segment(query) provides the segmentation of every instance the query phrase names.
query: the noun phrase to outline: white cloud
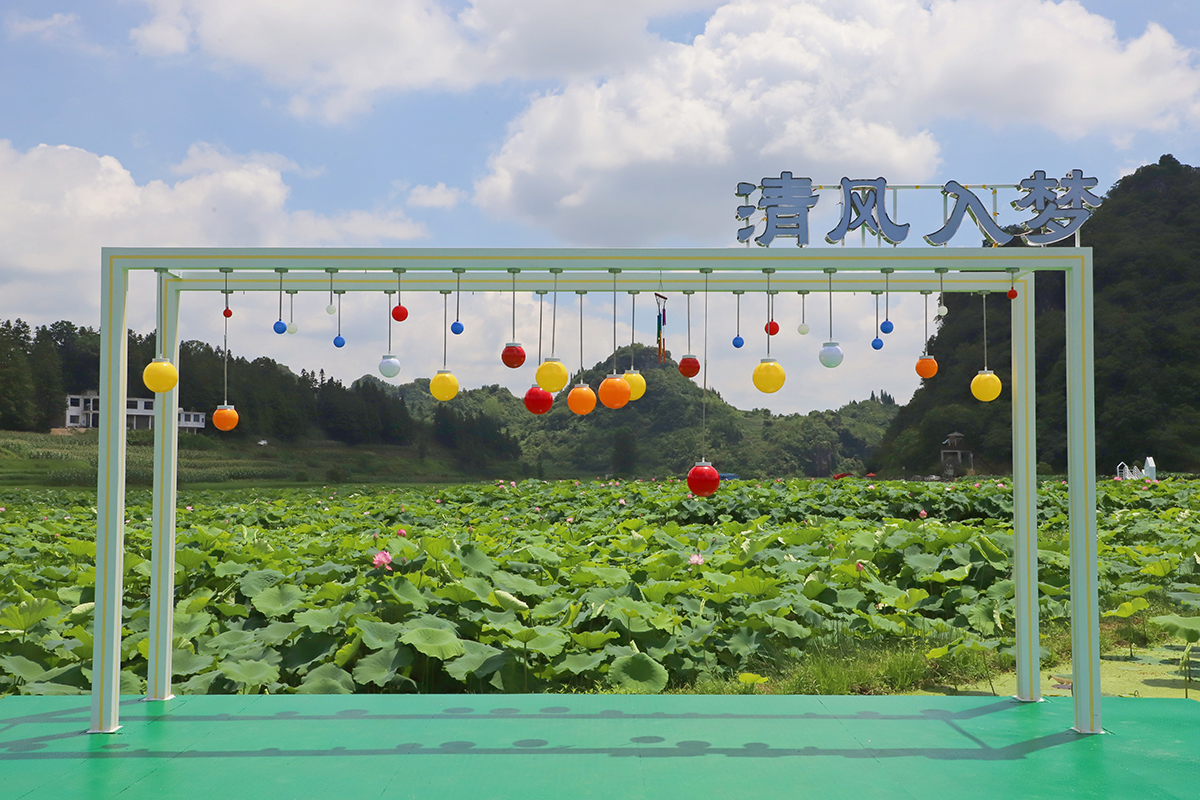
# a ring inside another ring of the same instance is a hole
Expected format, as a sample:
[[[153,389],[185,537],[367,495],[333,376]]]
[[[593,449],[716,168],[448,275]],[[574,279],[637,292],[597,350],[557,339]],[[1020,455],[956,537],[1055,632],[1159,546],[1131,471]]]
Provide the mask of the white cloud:
[[[463,199],[467,196],[466,192],[460,189],[446,186],[445,182],[439,182],[436,186],[416,185],[410,192],[407,202],[408,206],[447,209],[452,209]]]
[[[1120,43],[1111,22],[1089,13],[1077,3],[1015,0],[1006,4],[913,0],[847,0],[785,4],[769,0],[737,0],[718,9],[691,45],[661,43],[652,59],[603,79],[581,79],[536,97],[510,127],[508,138],[490,160],[489,173],[476,183],[476,203],[492,213],[555,231],[569,241],[607,244],[682,240],[696,242],[731,241],[732,185],[795,166],[812,175],[886,176],[893,182],[930,182],[940,163],[940,145],[928,126],[939,119],[964,118],[998,126],[1010,123],[1043,127],[1060,139],[1098,133],[1115,138],[1195,124],[1200,103],[1200,72],[1190,64],[1191,54],[1155,24],[1134,41]]]
[[[77,15],[73,14],[56,13],[47,18],[36,18],[15,14],[9,15],[5,20],[4,26],[9,38],[14,40],[27,37],[36,38],[44,42],[59,44],[90,55],[100,55],[106,52],[104,48],[86,41]]]

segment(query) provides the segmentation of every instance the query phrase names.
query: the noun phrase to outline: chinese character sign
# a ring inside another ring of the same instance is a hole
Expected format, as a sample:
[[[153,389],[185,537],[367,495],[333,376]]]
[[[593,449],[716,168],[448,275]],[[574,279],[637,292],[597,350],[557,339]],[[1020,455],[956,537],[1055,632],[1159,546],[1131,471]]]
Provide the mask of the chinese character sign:
[[[795,178],[791,172],[782,172],[778,178],[766,177],[758,184],[743,182],[737,184],[736,195],[742,200],[735,217],[744,224],[737,232],[738,241],[768,246],[777,238],[794,239],[798,247],[809,244],[809,212],[819,201],[810,178]],[[1061,179],[1048,178],[1040,169],[1018,184],[1024,196],[1011,204],[1017,211],[1029,211],[1035,216],[1020,224],[1024,231],[1017,234],[1033,245],[1046,245],[1074,236],[1102,199],[1090,191],[1098,182],[1096,178],[1084,178],[1081,170],[1075,169]],[[909,223],[900,224],[889,216],[886,207],[887,181],[882,177],[873,179],[841,179],[840,220],[825,236],[826,243],[837,244],[856,229],[863,228],[892,244],[900,244],[908,238]],[[967,214],[983,235],[995,245],[1008,244],[1015,236],[1001,228],[980,197],[956,181],[947,181],[941,191],[953,204],[941,228],[922,237],[931,245],[946,245],[958,231]],[[763,211],[762,220],[752,221],[756,211]],[[750,196],[759,192],[757,203]],[[760,223],[764,226],[756,237]]]

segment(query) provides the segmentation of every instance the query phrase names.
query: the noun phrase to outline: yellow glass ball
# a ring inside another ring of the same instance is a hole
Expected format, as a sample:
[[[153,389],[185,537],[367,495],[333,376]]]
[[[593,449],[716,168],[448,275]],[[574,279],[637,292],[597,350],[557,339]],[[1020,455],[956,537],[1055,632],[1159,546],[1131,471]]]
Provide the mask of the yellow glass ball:
[[[585,384],[579,384],[572,389],[568,396],[568,406],[572,412],[578,415],[585,415],[591,413],[594,409],[596,405],[597,399],[595,394],[591,388]]]
[[[972,380],[970,389],[974,397],[983,402],[989,402],[996,399],[1001,392],[1002,386],[1000,379],[990,370],[981,370]]]
[[[557,359],[551,358],[545,360],[538,368],[535,374],[536,383],[543,389],[550,392],[558,392],[566,386],[569,378],[569,373],[561,361]]]
[[[614,374],[607,377],[601,384],[598,391],[600,402],[609,409],[618,409],[624,407],[631,398],[631,386],[619,375]]]
[[[629,384],[630,390],[630,401],[635,401],[641,398],[645,394],[646,388],[646,379],[635,370],[627,370],[622,377]]]
[[[143,381],[146,388],[155,393],[163,393],[173,390],[178,382],[178,372],[174,365],[166,359],[156,358],[146,366],[143,372]]]
[[[786,377],[784,370],[780,364],[773,359],[764,359],[754,369],[752,377],[753,382],[757,389],[764,393],[774,393],[783,387]]]
[[[233,405],[220,405],[215,411],[212,416],[212,421],[215,427],[222,431],[229,431],[236,427],[239,421],[239,416]]]
[[[439,370],[430,383],[430,392],[438,401],[447,401],[452,399],[457,395],[459,388],[459,384],[455,376],[448,370]]]

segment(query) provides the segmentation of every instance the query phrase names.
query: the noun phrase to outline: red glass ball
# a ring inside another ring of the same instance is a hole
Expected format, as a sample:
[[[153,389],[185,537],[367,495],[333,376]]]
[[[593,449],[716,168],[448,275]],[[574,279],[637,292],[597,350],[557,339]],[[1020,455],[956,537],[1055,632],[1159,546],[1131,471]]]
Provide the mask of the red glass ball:
[[[222,313],[225,318],[229,318],[232,317],[233,313],[231,309],[227,307],[224,309]]]
[[[764,327],[765,332],[769,335],[772,336],[776,335],[779,331],[779,324],[775,321],[771,319]]]
[[[518,344],[513,344],[509,343],[503,350],[501,356],[502,362],[509,368],[517,368],[523,365],[526,359],[526,354],[523,348]]]
[[[524,404],[528,411],[536,415],[540,415],[547,412],[551,409],[554,399],[552,394],[539,386],[534,385],[527,392],[524,397]]]
[[[406,307],[402,305],[397,305],[391,310],[391,315],[394,320],[401,323],[407,319],[409,313]]]
[[[1015,288],[1011,288],[1006,292],[1008,299],[1012,300],[1017,298],[1018,294],[1017,290]]]
[[[693,356],[685,356],[678,364],[679,372],[686,377],[691,378],[697,375],[700,370],[700,364],[697,358]]]
[[[710,464],[700,463],[692,467],[687,476],[687,484],[690,491],[695,495],[701,497],[708,497],[717,491],[720,481],[719,474]]]

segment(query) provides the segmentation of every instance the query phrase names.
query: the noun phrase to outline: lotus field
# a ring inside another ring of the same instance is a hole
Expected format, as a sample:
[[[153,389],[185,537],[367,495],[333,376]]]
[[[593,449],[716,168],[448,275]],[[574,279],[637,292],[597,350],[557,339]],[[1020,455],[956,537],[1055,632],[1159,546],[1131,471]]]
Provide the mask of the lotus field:
[[[178,514],[174,667],[176,693],[505,692],[612,689],[654,692],[709,676],[732,676],[803,655],[823,642],[906,638],[936,650],[964,646],[1004,649],[1013,633],[1011,490],[1005,480],[948,483],[848,481],[732,482],[708,500],[691,497],[681,481],[508,482],[435,488],[358,488],[182,492]],[[95,542],[95,494],[66,491],[0,491],[0,693],[71,694],[89,691]],[[1189,616],[1200,602],[1200,483],[1168,479],[1159,483],[1102,481],[1099,490],[1101,608],[1125,617],[1156,599]],[[128,510],[122,686],[127,693],[144,692],[149,624],[149,494],[131,492]],[[1040,484],[1040,611],[1043,622],[1068,615],[1067,487],[1057,480]]]

